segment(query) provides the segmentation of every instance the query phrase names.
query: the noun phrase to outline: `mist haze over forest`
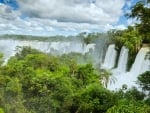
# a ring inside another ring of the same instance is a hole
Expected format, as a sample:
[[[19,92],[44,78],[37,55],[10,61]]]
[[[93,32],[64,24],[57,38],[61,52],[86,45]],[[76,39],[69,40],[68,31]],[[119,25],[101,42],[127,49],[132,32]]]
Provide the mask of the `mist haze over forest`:
[[[0,0],[0,113],[150,113],[150,15],[150,0],[68,0]]]

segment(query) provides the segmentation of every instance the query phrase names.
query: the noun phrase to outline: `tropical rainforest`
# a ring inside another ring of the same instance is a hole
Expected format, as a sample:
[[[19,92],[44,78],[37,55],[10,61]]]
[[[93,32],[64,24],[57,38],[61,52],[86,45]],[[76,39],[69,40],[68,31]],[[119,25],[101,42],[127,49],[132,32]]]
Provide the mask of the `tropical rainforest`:
[[[108,90],[102,83],[102,80],[107,86],[107,83],[111,74],[105,70],[97,69],[90,63],[81,64],[77,62],[76,54],[72,54],[58,55],[47,54],[35,49],[33,49],[30,47],[18,47],[15,55],[8,60],[7,64],[3,65],[3,54],[0,55],[0,113],[150,113],[150,71],[146,71],[146,72],[138,76],[137,83],[142,90],[140,90],[136,87],[128,88],[127,85],[123,85],[119,90],[113,91]],[[118,51],[120,50],[122,46],[126,46],[130,51],[130,55],[129,62],[131,63],[136,54],[143,43],[150,44],[150,8],[146,5],[150,3],[150,0],[142,1],[135,4],[131,11],[131,13],[126,15],[129,18],[135,18],[140,21],[134,26],[128,26],[128,28],[124,30],[113,30],[108,32],[109,37],[112,39],[109,43],[115,43]],[[87,44],[97,39],[97,34],[89,34],[84,40]],[[82,33],[79,35],[82,36]]]
[[[1,113],[150,113],[150,101],[148,96],[146,92],[149,92],[150,87],[150,80],[146,78],[150,77],[150,72],[148,71],[139,76],[137,83],[142,87],[143,91],[141,92],[135,87],[128,89],[125,84],[120,90],[114,91],[110,91],[103,86],[101,82],[103,80],[107,80],[108,74],[106,71],[102,70],[99,71],[93,68],[92,64],[88,64],[82,65],[77,64],[75,59],[69,57],[59,56],[55,56],[43,53],[35,49],[28,47],[24,47],[19,49],[15,56],[11,57],[7,64],[0,67],[0,99]]]

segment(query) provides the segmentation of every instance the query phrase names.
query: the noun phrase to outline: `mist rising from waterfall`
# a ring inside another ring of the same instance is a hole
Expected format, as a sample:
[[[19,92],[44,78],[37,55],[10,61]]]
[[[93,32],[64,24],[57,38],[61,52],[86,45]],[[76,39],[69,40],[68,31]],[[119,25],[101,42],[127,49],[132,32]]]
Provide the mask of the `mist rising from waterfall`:
[[[15,55],[16,51],[15,51],[17,46],[30,46],[33,48],[37,49],[46,53],[57,55],[67,54],[73,52],[80,53],[83,55],[88,55],[92,58],[93,62],[92,61],[93,65],[95,65],[110,71],[113,73],[112,79],[114,77],[116,80],[115,84],[109,84],[107,88],[112,89],[121,88],[122,84],[127,84],[129,88],[130,87],[134,85],[136,85],[135,82],[137,80],[137,76],[142,73],[146,71],[150,70],[150,61],[146,56],[147,52],[149,51],[149,47],[143,47],[138,53],[133,64],[131,70],[130,68],[130,72],[126,72],[128,56],[129,50],[123,46],[119,54],[116,49],[115,51],[115,46],[116,45],[112,44],[108,46],[108,39],[104,36],[103,36],[88,44],[83,42],[83,40],[81,40],[78,36],[76,39],[70,40],[72,39],[58,40],[49,40],[45,41],[39,40],[22,40],[7,38],[0,39],[0,50],[4,55],[5,61],[7,61],[11,56]],[[119,56],[118,60],[118,64],[116,64],[117,53]],[[108,48],[105,47],[109,46],[108,47]],[[116,68],[114,67],[117,66]]]
[[[47,41],[31,40],[20,40],[14,39],[16,40],[9,38],[11,39],[0,39],[0,52],[3,53],[5,61],[6,63],[7,61],[10,57],[15,55],[17,46],[30,46],[30,47],[41,51],[49,54],[58,55],[67,54],[72,52],[76,53],[80,53],[84,55],[85,54],[90,53],[91,55],[92,60],[93,58],[93,62],[95,61],[94,58],[95,54],[97,54],[99,53],[95,51],[95,48],[96,44],[94,43],[86,44],[79,40],[74,40],[76,39],[71,40],[67,41],[69,40],[63,41]]]

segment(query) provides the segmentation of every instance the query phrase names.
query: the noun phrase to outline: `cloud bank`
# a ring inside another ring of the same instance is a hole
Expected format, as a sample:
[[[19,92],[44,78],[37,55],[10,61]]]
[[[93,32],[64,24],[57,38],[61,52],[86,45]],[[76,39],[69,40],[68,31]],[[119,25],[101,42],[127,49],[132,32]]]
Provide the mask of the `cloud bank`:
[[[126,3],[125,0],[17,0],[18,5],[18,9],[16,10],[6,4],[0,4],[0,34],[10,33],[25,34],[49,35],[53,34],[70,33],[76,33],[84,31],[105,31],[114,28],[120,29],[124,29],[126,27],[123,25],[116,25],[119,20],[119,19],[123,14],[123,9],[122,9]]]

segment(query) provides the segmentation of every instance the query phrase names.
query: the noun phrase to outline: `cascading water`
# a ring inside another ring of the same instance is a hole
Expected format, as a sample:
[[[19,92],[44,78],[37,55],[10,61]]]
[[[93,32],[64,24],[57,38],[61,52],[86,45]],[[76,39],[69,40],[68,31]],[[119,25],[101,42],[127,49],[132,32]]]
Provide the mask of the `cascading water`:
[[[96,44],[89,44],[85,46],[84,53],[86,53],[90,51],[94,51],[95,47]]]
[[[113,43],[111,46],[110,44],[106,53],[105,60],[104,58],[104,63],[102,64],[102,68],[108,69],[112,69],[115,65],[116,60],[117,52],[115,49],[115,45]]]
[[[145,59],[142,66],[140,73],[141,74],[145,72],[146,71],[150,70],[150,60],[149,59]]]
[[[120,73],[125,73],[126,72],[127,62],[128,58],[128,54],[129,50],[125,47],[123,46],[121,49],[121,50],[118,62],[117,68],[115,70]]]
[[[146,59],[146,55],[149,51],[149,47],[145,47],[141,48],[136,57],[135,62],[134,62],[130,71],[130,73],[135,74],[133,75],[138,75],[145,71],[146,70],[147,70],[150,65],[150,63],[148,59]]]
[[[68,41],[64,42],[66,41],[57,42],[59,41],[55,42],[47,42],[35,40],[30,41],[28,40],[21,40],[5,39],[0,39],[0,53],[1,51],[4,55],[5,62],[6,61],[12,56],[15,54],[16,47],[19,46],[29,46],[31,47],[47,53],[57,54],[61,54],[73,52],[83,53],[83,54],[90,51],[91,49],[94,50],[95,48],[95,44],[89,44],[83,47],[83,43],[78,41]]]
[[[149,71],[150,69],[150,61],[147,57],[146,59],[146,55],[149,51],[149,47],[145,47],[141,48],[137,55],[130,71],[130,72],[121,73],[119,74],[113,73],[113,78],[114,76],[116,80],[114,84],[108,84],[108,89],[114,90],[120,88],[122,88],[120,87],[124,84],[127,84],[128,88],[131,88],[133,86],[137,86],[136,82],[137,80],[138,75],[146,71]]]
[[[60,54],[66,53],[73,52],[85,53],[91,51],[89,50],[95,51],[95,48],[96,44],[91,44],[85,45],[83,48],[83,43],[81,42],[66,41],[58,42],[47,42],[35,40],[30,41],[26,41],[7,39],[0,39],[0,53],[1,51],[4,55],[5,61],[7,61],[10,57],[11,56],[15,54],[15,50],[17,46],[30,46],[41,51],[49,53],[49,52],[54,53],[56,52]],[[130,87],[134,85],[138,75],[148,70],[150,70],[150,61],[147,57],[147,59],[145,59],[146,54],[149,50],[149,48],[147,47],[141,48],[141,49],[137,55],[134,63],[133,64],[131,69],[130,72],[124,72],[126,71],[126,67],[128,55],[128,49],[124,47],[122,47],[118,62],[118,65],[116,69],[119,74],[117,74],[113,73],[113,76],[118,80],[114,83],[116,84],[112,84],[108,85],[108,88],[112,90],[116,88],[122,88],[120,87],[124,84],[127,84],[129,88]],[[117,53],[115,49],[115,45],[113,44],[109,46],[105,57],[104,62],[101,67],[107,69],[112,69],[115,65]],[[102,57],[102,49],[101,51],[100,58]],[[111,70],[112,72],[114,71],[112,70]]]

